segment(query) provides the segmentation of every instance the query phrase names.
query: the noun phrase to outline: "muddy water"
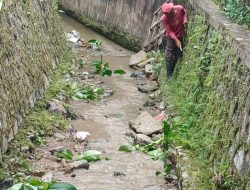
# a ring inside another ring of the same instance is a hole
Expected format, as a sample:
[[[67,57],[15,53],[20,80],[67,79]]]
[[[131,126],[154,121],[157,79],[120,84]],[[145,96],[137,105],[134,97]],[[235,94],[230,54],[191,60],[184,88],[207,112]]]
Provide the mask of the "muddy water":
[[[147,98],[147,96],[138,92],[136,84],[139,82],[129,77],[131,71],[127,65],[131,52],[130,52],[99,35],[84,26],[73,19],[64,15],[63,17],[65,32],[73,30],[79,31],[82,37],[86,40],[95,38],[100,40],[104,43],[101,47],[103,51],[103,59],[110,63],[110,67],[114,69],[122,69],[126,70],[127,74],[120,76],[104,77],[96,79],[98,81],[103,81],[106,86],[114,90],[114,95],[102,101],[97,101],[89,103],[79,102],[75,102],[71,104],[85,117],[85,120],[80,120],[72,121],[72,126],[78,130],[91,132],[87,148],[97,150],[103,152],[103,158],[107,158],[95,163],[91,163],[89,170],[75,170],[76,177],[73,178],[69,175],[59,174],[58,178],[73,184],[80,190],[154,190],[169,189],[167,186],[163,177],[156,177],[154,172],[163,170],[163,163],[159,161],[154,161],[144,154],[136,152],[128,153],[119,152],[118,148],[122,145],[129,143],[124,134],[129,129],[128,122],[139,114],[139,110]],[[88,52],[92,55],[88,59],[96,59],[99,55],[99,53]],[[120,172],[125,175],[120,176],[114,176],[114,172]]]

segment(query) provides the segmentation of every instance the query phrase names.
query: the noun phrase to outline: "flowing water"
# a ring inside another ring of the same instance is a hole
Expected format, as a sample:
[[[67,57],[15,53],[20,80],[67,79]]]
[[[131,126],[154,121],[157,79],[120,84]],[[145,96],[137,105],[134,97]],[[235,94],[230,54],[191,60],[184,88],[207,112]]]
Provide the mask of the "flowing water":
[[[81,36],[84,40],[99,39],[104,43],[101,46],[104,61],[110,62],[110,69],[124,69],[127,73],[123,76],[101,77],[97,80],[103,81],[105,85],[114,91],[114,95],[106,99],[106,101],[97,101],[89,103],[81,102],[71,103],[85,118],[85,120],[78,120],[72,121],[73,127],[81,131],[87,131],[91,133],[87,147],[93,149],[103,152],[103,157],[108,158],[91,164],[89,170],[75,170],[73,173],[77,175],[73,178],[70,174],[66,175],[62,173],[57,176],[59,179],[73,184],[80,190],[152,190],[171,189],[166,183],[163,177],[155,175],[156,171],[163,171],[163,163],[160,161],[153,161],[145,154],[137,152],[127,153],[117,151],[121,145],[128,144],[128,140],[126,139],[125,132],[129,131],[129,121],[135,118],[140,112],[139,110],[148,97],[137,90],[137,81],[129,77],[132,71],[128,66],[128,62],[132,52],[123,48],[94,32],[75,20],[63,14],[63,19],[65,32],[69,32],[73,30],[79,31]],[[91,56],[83,55],[87,60],[99,59],[100,53],[90,52]],[[125,175],[115,176],[113,172],[120,172]]]

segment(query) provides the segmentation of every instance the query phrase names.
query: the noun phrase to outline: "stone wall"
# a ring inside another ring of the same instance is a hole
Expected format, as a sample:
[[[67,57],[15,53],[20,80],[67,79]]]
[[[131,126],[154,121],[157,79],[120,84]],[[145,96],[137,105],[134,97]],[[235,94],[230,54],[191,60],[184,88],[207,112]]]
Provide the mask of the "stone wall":
[[[131,49],[140,49],[141,46],[148,33],[148,30],[151,24],[154,12],[161,4],[165,0],[94,0],[96,1],[88,0],[61,0],[59,1],[67,13],[75,17],[84,23],[105,35],[118,43]],[[90,22],[98,22],[95,24]]]
[[[62,45],[65,42],[63,33],[60,27],[60,21],[55,7],[54,1],[43,1],[33,0],[19,1],[5,0],[2,8],[0,12],[0,95],[0,160],[1,158],[1,154],[7,150],[9,141],[13,139],[23,118],[34,105],[37,99],[42,97],[45,90],[49,85],[50,81],[50,75],[59,61],[59,55],[61,55],[64,50]]]

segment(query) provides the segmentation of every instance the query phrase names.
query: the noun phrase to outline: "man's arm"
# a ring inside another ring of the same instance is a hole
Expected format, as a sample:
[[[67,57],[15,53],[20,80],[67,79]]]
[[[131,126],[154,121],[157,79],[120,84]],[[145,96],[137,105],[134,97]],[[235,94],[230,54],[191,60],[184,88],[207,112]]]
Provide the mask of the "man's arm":
[[[171,38],[175,41],[177,46],[180,47],[181,47],[181,43],[180,42],[173,31],[172,30],[165,17],[165,16],[166,15],[162,16],[161,20],[166,30],[166,32],[170,38]]]
[[[187,24],[188,20],[187,11],[183,6],[184,15],[183,22],[184,25]]]

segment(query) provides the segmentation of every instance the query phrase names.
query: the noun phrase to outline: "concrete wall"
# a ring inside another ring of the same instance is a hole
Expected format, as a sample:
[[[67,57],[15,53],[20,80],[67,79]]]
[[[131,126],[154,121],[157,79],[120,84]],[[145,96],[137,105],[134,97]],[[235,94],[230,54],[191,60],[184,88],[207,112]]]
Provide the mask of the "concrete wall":
[[[8,142],[12,140],[17,131],[20,124],[23,118],[34,105],[37,99],[41,98],[50,81],[50,75],[59,61],[59,55],[63,53],[64,47],[60,44],[64,44],[63,30],[60,27],[60,21],[56,11],[53,1],[39,1],[35,0],[19,1],[5,0],[2,8],[0,11],[0,95],[0,160],[1,158],[1,154],[7,150]]]
[[[127,36],[131,44],[133,40],[136,40],[135,46],[141,45],[147,34],[152,21],[154,11],[159,7],[164,0],[93,0],[61,0],[59,1],[66,10],[74,12],[73,16],[77,17],[80,21],[86,22],[85,16],[93,21],[97,21],[102,29],[103,25],[113,32],[116,31],[119,39],[117,39],[110,34],[110,32],[106,32],[98,31],[104,33],[108,37],[123,45],[124,45],[122,38]],[[91,27],[92,24],[88,23]],[[129,44],[127,43],[125,46]]]

